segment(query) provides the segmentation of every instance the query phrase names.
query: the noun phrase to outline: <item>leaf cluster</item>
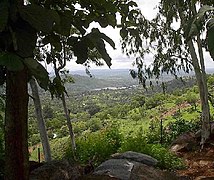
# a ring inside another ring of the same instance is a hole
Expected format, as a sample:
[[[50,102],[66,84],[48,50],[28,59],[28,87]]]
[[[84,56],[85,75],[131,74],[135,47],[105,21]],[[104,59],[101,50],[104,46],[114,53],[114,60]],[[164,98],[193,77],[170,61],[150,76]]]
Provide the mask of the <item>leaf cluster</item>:
[[[111,67],[111,58],[107,52],[105,47],[106,43],[110,44],[115,50],[115,45],[112,39],[100,32],[98,28],[93,28],[89,34],[87,31],[92,22],[97,22],[102,27],[110,26],[115,27],[119,24],[115,14],[119,13],[121,17],[122,26],[125,27],[125,25],[133,21],[135,12],[134,8],[138,5],[130,0],[119,1],[117,0],[74,0],[62,1],[40,0],[30,0],[24,3],[21,1],[10,1],[4,0],[0,2],[0,67],[1,83],[2,85],[5,79],[6,69],[12,71],[19,71],[26,67],[29,71],[30,75],[35,77],[43,89],[48,89],[50,84],[60,84],[58,83],[50,83],[47,71],[45,69],[38,61],[44,61],[48,64],[52,63],[56,65],[58,63],[60,68],[58,70],[65,66],[67,61],[76,56],[76,63],[88,65],[91,61],[96,63],[96,65],[102,65],[99,59],[103,59],[108,66]]]

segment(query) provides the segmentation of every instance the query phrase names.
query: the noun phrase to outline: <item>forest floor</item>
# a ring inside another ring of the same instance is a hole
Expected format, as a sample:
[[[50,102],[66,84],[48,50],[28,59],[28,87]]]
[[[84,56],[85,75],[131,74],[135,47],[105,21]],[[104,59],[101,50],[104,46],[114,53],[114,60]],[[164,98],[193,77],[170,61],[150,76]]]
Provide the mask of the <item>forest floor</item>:
[[[181,157],[184,161],[186,165],[187,168],[183,170],[178,170],[177,173],[180,176],[188,177],[192,180],[214,180],[214,140],[213,140],[208,143],[207,143],[203,149],[204,150],[200,150],[200,147],[199,147],[193,151],[189,152],[185,152],[181,153]]]

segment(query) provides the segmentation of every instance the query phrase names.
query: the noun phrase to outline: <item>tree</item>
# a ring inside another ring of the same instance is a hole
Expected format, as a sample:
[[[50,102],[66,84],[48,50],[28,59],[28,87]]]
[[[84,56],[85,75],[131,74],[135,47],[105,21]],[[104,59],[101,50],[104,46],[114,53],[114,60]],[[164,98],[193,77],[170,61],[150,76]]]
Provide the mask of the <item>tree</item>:
[[[6,81],[6,99],[5,122],[5,155],[6,159],[5,172],[5,179],[17,179],[24,180],[28,179],[29,175],[28,166],[29,168],[28,157],[27,130],[28,130],[27,121],[28,114],[27,110],[28,104],[28,91],[27,84],[29,79],[34,76],[40,86],[46,90],[53,88],[53,84],[49,79],[47,71],[36,59],[35,48],[42,48],[47,45],[51,45],[56,51],[61,52],[60,35],[66,36],[69,41],[69,45],[74,53],[71,55],[77,58],[76,62],[82,64],[88,64],[88,53],[89,49],[96,49],[100,54],[108,66],[111,66],[111,59],[105,48],[105,42],[109,43],[114,48],[114,43],[111,39],[96,29],[89,33],[86,30],[92,22],[98,22],[102,28],[109,26],[116,27],[118,23],[116,16],[119,12],[121,16],[121,27],[125,30],[127,24],[133,27],[133,17],[139,12],[133,8],[137,5],[131,0],[118,1],[116,0],[96,0],[56,1],[34,0],[25,1],[23,0],[14,1],[2,0],[0,4],[0,66],[1,84]],[[48,65],[50,61],[49,56],[41,56],[38,61],[45,61]],[[79,32],[80,35],[76,34],[70,34],[71,27],[75,27]],[[81,8],[76,8],[75,4],[79,4]],[[95,62],[99,63],[95,58]]]
[[[191,105],[193,110],[196,111],[197,109],[197,103],[198,99],[197,95],[193,92],[188,92],[186,96],[186,101]]]
[[[202,127],[201,140],[202,148],[205,141],[210,137],[210,112],[208,100],[208,92],[206,75],[204,61],[204,52],[203,50],[205,41],[201,38],[200,34],[204,27],[202,22],[208,11],[213,9],[211,8],[202,8],[197,15],[196,4],[200,7],[205,4],[209,5],[213,5],[212,1],[206,0],[202,1],[166,0],[162,0],[159,5],[159,12],[156,17],[152,21],[148,21],[144,18],[141,18],[139,25],[135,32],[139,39],[127,36],[124,39],[124,49],[129,54],[137,54],[136,63],[139,72],[131,71],[132,75],[140,78],[141,82],[145,84],[145,81],[149,78],[153,77],[158,78],[164,72],[173,74],[177,77],[176,72],[182,70],[188,73],[193,68],[194,69],[198,85],[202,110]],[[213,58],[213,40],[211,40],[213,36],[213,20],[210,19],[207,24],[208,31],[207,36],[207,45],[211,55]],[[148,67],[144,66],[143,56],[149,52],[154,53],[154,60],[151,66]],[[173,28],[173,24],[176,20],[179,25],[179,28]],[[142,44],[143,40],[149,43],[147,48]],[[128,42],[133,45],[132,49],[125,45]],[[133,32],[128,31],[129,35]]]
[[[39,95],[38,90],[38,88],[36,82],[34,78],[33,77],[30,81],[30,85],[31,87],[32,93],[35,109],[35,113],[37,118],[37,122],[41,140],[44,153],[45,161],[47,162],[51,161],[51,153],[50,146],[47,134],[45,122],[43,117],[41,104]]]
[[[183,96],[179,96],[178,98],[177,96],[175,103],[178,107],[179,115],[181,112],[181,106],[184,102],[184,97]]]

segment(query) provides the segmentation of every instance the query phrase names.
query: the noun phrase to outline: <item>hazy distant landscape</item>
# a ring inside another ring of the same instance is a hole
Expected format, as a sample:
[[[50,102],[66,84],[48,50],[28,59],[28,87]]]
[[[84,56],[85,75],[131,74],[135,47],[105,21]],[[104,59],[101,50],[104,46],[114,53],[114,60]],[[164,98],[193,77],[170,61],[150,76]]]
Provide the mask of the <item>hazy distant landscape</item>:
[[[131,77],[129,69],[98,69],[94,70],[91,70],[90,74],[91,72],[92,77],[86,74],[85,70],[73,71],[70,72],[73,79],[74,79],[74,83],[66,84],[66,86],[69,91],[78,92],[90,91],[94,90],[107,89],[111,89],[129,87],[134,87],[139,85],[139,83],[138,79],[134,79]],[[155,86],[157,80],[158,81],[161,82],[165,82],[173,80],[175,77],[169,74],[165,74],[158,79],[148,79],[148,84],[150,82],[149,81],[153,81]],[[193,73],[187,74],[182,73],[178,73],[178,76],[185,76],[183,77],[193,76]],[[211,73],[214,72],[214,69],[211,69],[207,72]]]

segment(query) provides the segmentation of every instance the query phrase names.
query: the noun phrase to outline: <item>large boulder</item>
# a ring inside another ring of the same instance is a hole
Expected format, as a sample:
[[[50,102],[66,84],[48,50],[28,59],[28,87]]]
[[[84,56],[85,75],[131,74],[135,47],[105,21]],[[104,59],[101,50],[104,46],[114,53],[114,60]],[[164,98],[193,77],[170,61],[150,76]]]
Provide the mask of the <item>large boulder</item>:
[[[176,177],[176,175],[169,172],[158,170],[160,169],[155,169],[154,167],[143,164],[138,162],[132,161],[125,159],[110,159],[101,164],[98,168],[96,168],[94,173],[92,174],[94,175],[88,176],[90,180],[95,180],[100,178],[100,180],[103,179],[128,180],[178,180],[181,178]]]
[[[148,155],[144,154],[131,151],[128,151],[120,154],[116,154],[112,155],[112,158],[117,159],[126,159],[128,160],[137,162],[145,164],[149,166],[153,166],[157,165],[158,161],[154,158]]]
[[[137,165],[137,162],[132,162],[128,160],[124,159],[110,159],[104,162],[99,166],[95,169],[94,175],[103,175],[120,179],[125,180],[126,180],[130,179],[131,172],[134,166]]]
[[[194,133],[190,132],[186,132],[176,138],[172,143],[170,148],[171,152],[176,153],[174,154],[179,154],[180,152],[189,151],[193,149],[197,144],[196,137]]]
[[[47,163],[40,167],[32,171],[30,175],[30,180],[70,180],[70,179],[74,180],[79,179],[81,175],[79,171],[79,167],[74,165],[71,165],[67,160],[63,160],[61,161],[54,161]]]

